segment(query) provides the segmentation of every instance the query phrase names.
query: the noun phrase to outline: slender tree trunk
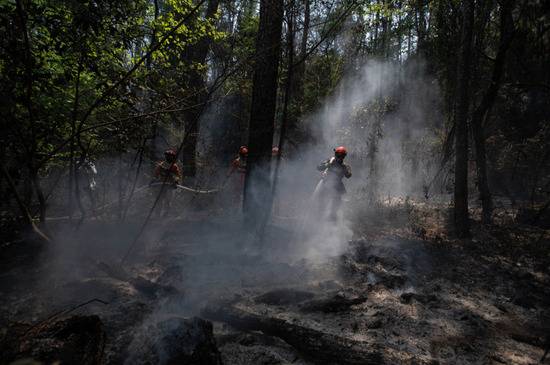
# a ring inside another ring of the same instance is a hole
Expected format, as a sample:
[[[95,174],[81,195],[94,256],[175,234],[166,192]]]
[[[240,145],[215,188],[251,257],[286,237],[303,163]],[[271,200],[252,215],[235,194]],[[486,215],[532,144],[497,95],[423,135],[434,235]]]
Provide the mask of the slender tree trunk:
[[[0,170],[4,176],[9,186],[13,193],[25,221],[38,236],[38,237],[47,242],[50,242],[50,238],[36,226],[28,209],[19,194],[11,176],[8,171],[3,164],[0,163]]]
[[[18,16],[18,20],[24,37],[25,53],[24,61],[25,67],[25,102],[28,114],[30,135],[30,148],[27,148],[27,155],[30,181],[30,185],[37,195],[40,212],[40,221],[45,223],[46,207],[45,199],[40,187],[38,173],[39,167],[36,163],[36,152],[37,144],[35,126],[35,119],[32,96],[34,75],[33,74],[33,65],[34,61],[32,57],[31,45],[27,23],[27,16],[23,4],[21,0],[16,0],[16,7]]]
[[[401,53],[402,54],[401,50],[402,48],[402,34],[401,36],[400,32],[397,32],[398,43],[397,54],[397,59],[400,63],[402,59]],[[398,14],[397,27],[399,28],[401,27],[402,19],[401,20],[401,15],[400,13]],[[398,10],[401,11],[401,9]]]
[[[201,71],[195,70],[191,70],[188,76],[186,88],[191,95],[189,103],[192,107],[183,112],[186,132],[185,131],[186,139],[184,143],[181,156],[183,163],[183,173],[187,176],[196,176],[196,151],[199,133],[199,120],[204,110],[207,96],[205,75]],[[195,44],[188,47],[186,54],[186,58],[190,64],[205,63],[209,48],[211,39],[208,37],[204,37]],[[209,0],[205,16],[209,19],[213,19],[218,9],[219,0]]]
[[[278,71],[281,43],[281,37],[283,14],[283,0],[260,0],[260,21],[256,44],[256,51],[253,80],[252,102],[249,126],[249,152],[246,175],[243,207],[247,220],[255,225],[258,221],[251,218],[260,218],[265,209],[270,191],[270,173],[271,153],[274,131],[274,121],[276,106]]]
[[[375,27],[374,31],[373,48],[373,52],[375,55],[379,55],[379,50],[380,52],[379,45],[379,25],[380,13],[378,10],[375,15],[375,19],[374,26]]]
[[[72,220],[73,212],[73,202],[76,196],[79,207],[83,206],[79,200],[80,195],[79,193],[78,174],[76,158],[76,139],[74,135],[77,128],[77,124],[80,93],[80,78],[83,65],[82,62],[83,57],[81,56],[77,66],[77,76],[76,76],[72,115],[71,118],[71,135],[73,135],[70,145],[70,158],[69,181],[69,205],[69,219]],[[82,217],[84,213],[83,208],[81,210]]]
[[[407,60],[410,56],[411,52],[411,28],[409,25],[408,29],[407,42]]]
[[[158,119],[154,118],[151,124],[151,133],[149,143],[149,149],[148,153],[151,164],[151,170],[153,170],[156,163],[157,153],[157,135],[158,131],[157,129]],[[147,107],[152,108],[153,106],[153,94],[149,91],[145,91],[144,102],[148,104]],[[159,0],[153,0],[154,8],[154,21],[156,22],[160,14]],[[151,46],[154,47],[157,43],[158,39],[157,32],[153,27],[151,37]],[[148,58],[146,62],[146,69],[150,72],[152,68],[153,64],[152,53]],[[153,84],[157,81],[148,77],[147,82],[150,86],[152,90]]]
[[[513,5],[513,1],[505,1],[502,5],[500,17],[500,37],[499,48],[495,60],[490,85],[483,96],[479,105],[472,114],[472,128],[475,144],[476,158],[477,184],[482,205],[482,222],[487,224],[491,223],[493,204],[488,182],[484,128],[484,124],[497,96],[501,83],[504,69],[506,54],[513,36],[513,21],[511,15]]]
[[[286,72],[286,79],[284,87],[284,95],[282,109],[280,133],[278,146],[279,152],[276,158],[270,195],[265,215],[264,215],[259,234],[262,244],[265,237],[265,230],[273,208],[273,204],[278,193],[277,188],[279,185],[279,175],[282,153],[283,153],[286,140],[286,135],[288,128],[288,107],[290,103],[292,92],[294,64],[294,43],[295,39],[294,28],[295,10],[292,5],[287,8],[287,48],[288,66]]]
[[[381,124],[382,116],[379,114],[383,112],[380,110],[376,112],[375,119],[373,122],[367,144],[368,148],[367,161],[369,169],[368,180],[368,192],[367,197],[370,202],[374,203],[378,196],[378,182],[379,178],[378,173],[377,152],[378,154],[379,137],[381,133]],[[381,103],[378,105],[379,109],[382,102],[381,98],[377,103]]]
[[[293,80],[293,86],[294,84],[293,90],[294,98],[298,104],[303,100],[304,90],[303,86],[305,73],[306,69],[306,61],[299,63],[295,69]],[[307,45],[309,32],[310,22],[310,0],[304,0],[304,20],[301,40],[300,45],[300,57],[305,57],[307,50]]]
[[[417,53],[422,54],[425,49],[426,30],[425,7],[425,0],[416,0],[416,13],[415,15],[416,21],[417,41]]]
[[[391,23],[392,17],[384,14],[382,17],[381,21],[382,25],[382,55],[384,59],[388,59],[389,55],[390,35]],[[388,8],[391,4],[386,0],[383,1],[384,8]]]
[[[470,100],[470,84],[472,53],[473,21],[474,19],[474,6],[473,1],[462,1],[462,11],[461,50],[459,66],[458,89],[458,101],[455,116],[456,133],[455,134],[455,176],[454,199],[454,220],[456,233],[458,237],[468,237],[470,233],[469,228],[468,203],[468,115]]]
[[[40,179],[36,170],[37,169],[32,169],[31,174],[31,182],[33,187],[36,194],[39,205],[39,219],[42,224],[45,223],[47,205],[46,204],[46,200],[40,184]]]

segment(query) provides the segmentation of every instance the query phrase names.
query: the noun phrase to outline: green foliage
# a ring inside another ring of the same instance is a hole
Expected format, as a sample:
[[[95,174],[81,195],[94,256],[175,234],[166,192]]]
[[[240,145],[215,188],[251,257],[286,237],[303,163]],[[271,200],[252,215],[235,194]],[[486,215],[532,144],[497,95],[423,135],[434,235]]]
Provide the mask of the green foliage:
[[[181,57],[189,46],[196,43],[205,38],[209,38],[215,41],[220,41],[224,38],[225,34],[217,30],[214,24],[219,18],[219,13],[212,19],[205,19],[195,16],[178,28],[176,32],[168,38],[165,44],[159,52],[155,53],[154,58],[159,64],[165,63],[169,63],[171,67],[176,67],[189,66],[185,57]],[[161,38],[166,34],[171,32],[192,9],[194,5],[192,0],[167,0],[164,4],[163,12],[151,25],[155,30],[157,38]],[[198,69],[204,68],[204,65],[190,65]]]
[[[67,159],[71,143],[67,143],[77,131],[112,120],[113,124],[80,133],[73,143],[78,144],[79,154],[100,154],[115,150],[120,151],[139,145],[150,129],[141,119],[126,119],[122,124],[115,121],[135,112],[135,105],[142,96],[144,90],[151,86],[162,89],[171,86],[168,79],[152,84],[148,81],[153,76],[168,72],[175,74],[182,73],[190,66],[203,71],[205,65],[189,65],[182,55],[187,47],[205,37],[221,39],[223,34],[215,30],[212,19],[205,20],[197,16],[181,27],[153,57],[158,66],[153,72],[142,67],[124,84],[101,103],[86,120],[82,120],[88,109],[144,55],[153,42],[152,33],[156,41],[172,30],[176,23],[190,11],[193,1],[169,0],[163,4],[162,14],[157,19],[151,18],[152,4],[148,1],[23,1],[22,19],[14,3],[6,1],[0,4],[2,32],[7,35],[0,44],[1,49],[0,64],[3,102],[1,112],[6,124],[1,141],[13,146],[15,154],[25,151],[25,158],[37,168],[47,168],[47,164],[54,164]],[[25,29],[28,36],[29,49],[23,36]]]
[[[335,88],[343,75],[344,58],[333,50],[331,50],[323,55],[318,55],[312,56],[308,64],[304,81],[304,99],[301,108],[301,113],[306,113],[315,109],[323,102],[325,97],[329,95]]]

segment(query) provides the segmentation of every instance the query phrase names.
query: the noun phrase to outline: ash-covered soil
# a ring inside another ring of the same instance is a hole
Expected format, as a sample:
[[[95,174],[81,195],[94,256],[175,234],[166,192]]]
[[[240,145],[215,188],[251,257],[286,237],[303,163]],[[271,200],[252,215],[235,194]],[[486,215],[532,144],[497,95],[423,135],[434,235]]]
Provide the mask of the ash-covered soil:
[[[54,246],[46,248],[23,243],[3,248],[1,280],[2,364],[30,355],[41,361],[41,350],[87,348],[92,354],[81,363],[121,364],[188,363],[258,364],[537,364],[548,347],[550,328],[550,284],[548,250],[539,246],[549,244],[543,233],[539,241],[510,247],[508,227],[479,228],[472,240],[458,241],[430,234],[430,229],[381,230],[375,234],[365,234],[370,228],[354,226],[354,238],[343,243],[339,255],[303,256],[306,250],[294,241],[291,228],[270,226],[268,239],[260,246],[254,237],[243,233],[236,222],[198,222],[177,220],[154,222],[151,229],[139,240],[127,261],[121,263],[138,225],[89,222],[76,231],[59,226],[57,235],[65,234]],[[93,330],[57,328],[63,323],[94,323]],[[101,320],[101,332],[97,330],[96,319]]]

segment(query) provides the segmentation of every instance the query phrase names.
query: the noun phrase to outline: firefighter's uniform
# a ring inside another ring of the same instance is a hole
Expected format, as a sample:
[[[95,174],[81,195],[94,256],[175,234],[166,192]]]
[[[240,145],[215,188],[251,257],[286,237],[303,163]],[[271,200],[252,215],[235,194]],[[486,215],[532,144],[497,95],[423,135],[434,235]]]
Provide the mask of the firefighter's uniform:
[[[317,169],[323,172],[323,185],[320,199],[321,198],[324,206],[328,208],[330,220],[336,220],[337,213],[342,201],[342,195],[346,193],[346,189],[342,181],[343,178],[350,178],[352,175],[350,166],[342,161],[344,160],[333,157],[318,165]]]
[[[170,209],[172,201],[176,197],[174,193],[177,185],[181,183],[182,176],[181,171],[176,162],[170,162],[166,160],[157,162],[154,172],[155,179],[157,183],[161,183],[164,185],[159,185],[153,190],[156,196],[160,195],[158,203],[157,211],[159,215],[166,215]]]

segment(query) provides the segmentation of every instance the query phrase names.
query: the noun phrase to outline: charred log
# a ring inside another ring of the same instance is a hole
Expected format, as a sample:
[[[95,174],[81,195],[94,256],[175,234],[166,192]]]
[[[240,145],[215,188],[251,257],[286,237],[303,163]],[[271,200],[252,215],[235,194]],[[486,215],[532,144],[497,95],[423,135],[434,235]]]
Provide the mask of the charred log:
[[[343,293],[338,293],[335,295],[327,298],[312,300],[303,304],[301,307],[302,311],[309,312],[319,312],[330,313],[348,311],[352,306],[361,304],[367,301],[367,296],[350,296]]]
[[[292,289],[284,288],[270,291],[259,296],[254,299],[256,303],[261,303],[271,305],[283,305],[296,304],[313,298],[314,294],[310,292]]]
[[[318,363],[329,364],[382,364],[386,363],[379,347],[373,344],[356,341],[296,324],[290,323],[282,319],[262,316],[230,306],[224,306],[208,307],[203,310],[203,314],[206,318],[226,322],[242,330],[261,331],[267,334],[281,338],[305,356]]]

